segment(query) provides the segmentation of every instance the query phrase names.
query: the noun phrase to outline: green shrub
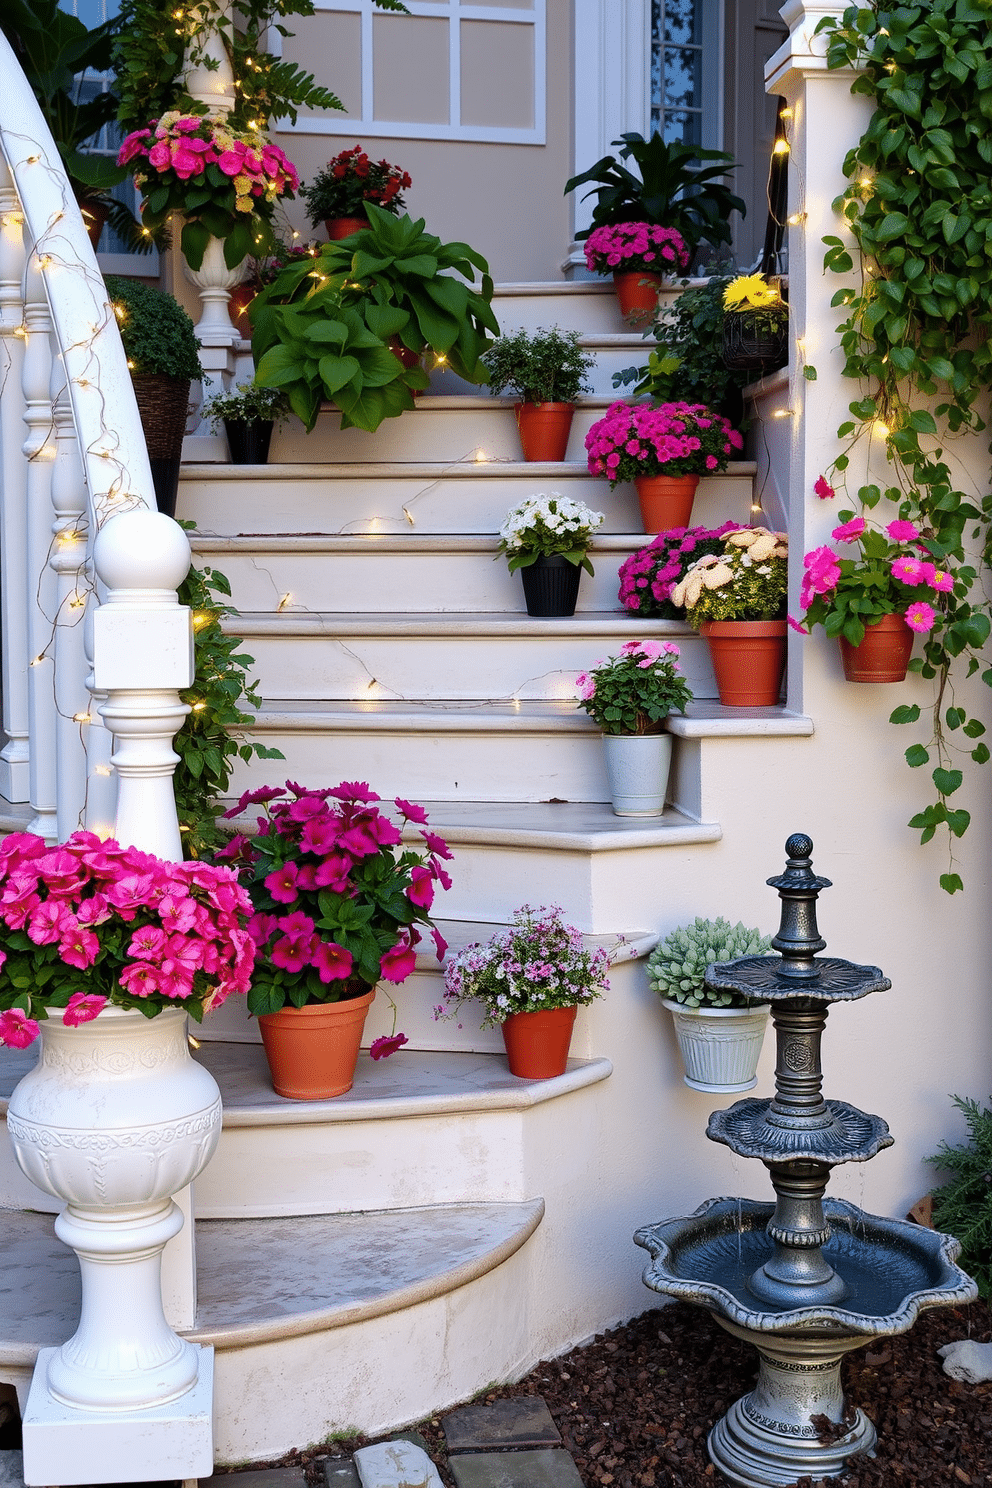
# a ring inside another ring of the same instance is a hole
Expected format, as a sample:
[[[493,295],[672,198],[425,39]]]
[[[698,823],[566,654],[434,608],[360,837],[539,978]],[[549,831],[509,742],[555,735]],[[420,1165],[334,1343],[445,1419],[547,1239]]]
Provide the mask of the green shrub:
[[[536,403],[550,402],[575,403],[581,393],[589,391],[587,375],[595,360],[593,355],[582,350],[578,343],[578,332],[563,332],[557,326],[529,333],[523,329],[509,335],[503,334],[484,356],[491,390],[495,395],[510,387],[524,401]]]
[[[950,1183],[933,1191],[933,1219],[935,1227],[955,1236],[962,1245],[961,1265],[976,1280],[982,1298],[992,1298],[992,1109],[980,1107],[976,1101],[952,1095],[953,1102],[965,1116],[970,1141],[966,1144],[954,1148],[943,1142],[935,1154],[927,1160],[952,1174]]]
[[[105,284],[116,314],[131,373],[166,375],[182,380],[199,381],[202,375],[194,324],[190,317],[171,295],[136,280],[115,276],[106,276]]]

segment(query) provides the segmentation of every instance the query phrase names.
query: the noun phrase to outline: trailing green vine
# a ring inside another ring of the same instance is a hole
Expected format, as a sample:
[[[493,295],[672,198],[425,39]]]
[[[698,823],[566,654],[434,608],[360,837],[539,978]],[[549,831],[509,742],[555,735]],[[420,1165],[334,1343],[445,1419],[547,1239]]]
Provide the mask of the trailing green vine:
[[[854,444],[881,438],[892,469],[892,485],[862,484],[856,498],[865,510],[887,502],[920,528],[922,546],[938,568],[954,571],[953,589],[937,596],[935,623],[913,668],[936,683],[929,738],[905,750],[911,768],[929,767],[935,798],[909,821],[925,842],[946,827],[951,861],[940,885],[951,894],[963,887],[954,866],[953,843],[968,829],[970,814],[952,800],[963,781],[966,760],[982,765],[990,760],[983,721],[969,713],[955,690],[954,675],[972,676],[984,667],[980,654],[992,626],[981,584],[989,557],[992,497],[959,490],[944,447],[956,437],[974,435],[987,427],[978,405],[992,378],[992,6],[988,0],[930,0],[924,4],[887,9],[874,5],[848,8],[840,20],[827,17],[817,29],[829,32],[828,65],[860,70],[852,91],[871,97],[876,109],[861,140],[843,163],[848,186],[834,205],[846,217],[861,259],[861,287],[840,289],[831,303],[847,310],[840,332],[845,375],[860,381],[863,394],[849,404],[852,417],[837,430],[846,447],[832,467],[844,481]],[[855,263],[841,237],[826,237],[826,268],[847,274]],[[922,710],[915,703],[894,709],[892,723],[915,724]],[[992,686],[992,666],[982,671],[982,681]]]
[[[252,657],[240,652],[241,638],[225,634],[220,623],[225,616],[236,613],[217,596],[231,596],[228,578],[212,568],[191,568],[178,591],[179,602],[192,610],[194,630],[195,673],[193,686],[179,695],[191,708],[173,744],[180,760],[173,775],[177,809],[185,856],[198,859],[226,841],[229,836],[216,825],[237,757],[249,763],[253,758],[283,759],[281,752],[244,737],[244,728],[252,723],[252,715],[242,710],[242,700],[255,710],[260,704],[256,681],[249,682],[246,669],[254,663]]]

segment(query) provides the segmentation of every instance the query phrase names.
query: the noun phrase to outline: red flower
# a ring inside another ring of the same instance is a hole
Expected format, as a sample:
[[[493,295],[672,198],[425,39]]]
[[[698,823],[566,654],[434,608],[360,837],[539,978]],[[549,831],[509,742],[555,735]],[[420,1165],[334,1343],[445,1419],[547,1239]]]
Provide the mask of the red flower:
[[[371,1044],[369,1052],[372,1059],[377,1060],[387,1057],[409,1041],[403,1033],[389,1036],[380,1036]]]

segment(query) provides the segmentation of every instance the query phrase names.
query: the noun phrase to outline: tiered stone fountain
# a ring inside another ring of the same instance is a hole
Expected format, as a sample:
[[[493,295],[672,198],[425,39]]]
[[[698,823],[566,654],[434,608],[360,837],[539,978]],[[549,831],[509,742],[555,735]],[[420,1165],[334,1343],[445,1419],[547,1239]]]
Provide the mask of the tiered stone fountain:
[[[739,1155],[764,1162],[776,1194],[776,1204],[733,1198],[710,1199],[693,1214],[643,1228],[633,1238],[653,1256],[643,1279],[655,1291],[708,1308],[728,1332],[756,1346],[761,1360],[757,1385],[712,1428],[708,1454],[725,1479],[744,1488],[785,1487],[807,1474],[814,1479],[838,1474],[852,1455],[872,1451],[876,1430],[862,1412],[846,1406],[839,1369],[845,1354],[876,1339],[908,1331],[923,1310],[971,1301],[978,1288],[954,1262],[961,1248],[954,1238],[902,1221],[867,1214],[848,1202],[823,1198],[832,1166],[868,1160],[893,1142],[884,1120],[821,1094],[820,1042],[830,1004],[854,1000],[892,985],[877,968],[817,956],[826,947],[816,928],[816,898],[829,881],[813,875],[810,838],[799,834],[788,838],[786,872],[768,881],[782,899],[781,925],[771,945],[781,956],[747,957],[708,968],[706,983],[771,1003],[777,1041],[774,1099],[745,1099],[711,1116],[706,1135]]]

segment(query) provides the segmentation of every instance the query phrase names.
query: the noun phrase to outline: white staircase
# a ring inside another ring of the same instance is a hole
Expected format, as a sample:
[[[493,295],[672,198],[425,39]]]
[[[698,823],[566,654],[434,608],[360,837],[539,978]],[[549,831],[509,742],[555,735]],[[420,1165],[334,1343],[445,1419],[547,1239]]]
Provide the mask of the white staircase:
[[[437,907],[453,944],[485,938],[522,903],[558,903],[594,942],[610,945],[616,961],[609,996],[579,1013],[568,1073],[541,1083],[508,1075],[498,1032],[480,1032],[468,1008],[458,1023],[432,1020],[442,982],[429,957],[397,992],[398,1024],[411,1042],[385,1063],[362,1056],[353,1092],[332,1102],[290,1103],[272,1094],[254,1026],[230,1002],[197,1035],[224,1097],[224,1136],[195,1190],[199,1292],[195,1339],[216,1347],[216,1460],[225,1463],[268,1457],[338,1432],[398,1427],[516,1374],[648,1305],[630,1235],[646,1218],[675,1210],[692,1195],[704,1100],[685,1095],[672,1034],[639,962],[660,932],[701,911],[729,795],[763,743],[811,733],[809,721],[785,709],[734,711],[720,709],[704,647],[683,625],[630,618],[616,600],[618,563],[644,540],[631,487],[615,491],[586,474],[582,438],[611,398],[610,372],[641,359],[642,339],[623,330],[608,286],[579,284],[502,286],[495,305],[500,324],[576,328],[598,357],[595,390],[577,412],[566,463],[529,466],[520,460],[511,402],[456,390],[448,373],[414,410],[369,436],[323,412],[314,433],[283,429],[264,469],[192,462],[183,467],[178,516],[195,519],[194,559],[227,573],[264,702],[252,732],[286,757],[240,769],[234,785],[364,779],[385,798],[398,794],[423,803],[453,851],[453,887]],[[676,638],[699,701],[678,724],[672,804],[661,819],[619,819],[610,810],[598,731],[575,703],[574,673],[644,634]],[[0,1219],[9,1283],[0,1293],[0,1378],[25,1386],[38,1350],[67,1336],[79,1304],[74,1258],[52,1237],[46,1200],[20,1177],[5,1146],[0,1149]],[[576,495],[607,514],[572,620],[527,617],[520,583],[497,554],[496,531],[510,505],[541,489]],[[743,461],[701,484],[693,521],[748,520],[756,466]],[[1,1052],[0,1092],[3,1101],[32,1055]],[[391,1013],[380,995],[365,1030],[367,1042],[391,1027]]]

